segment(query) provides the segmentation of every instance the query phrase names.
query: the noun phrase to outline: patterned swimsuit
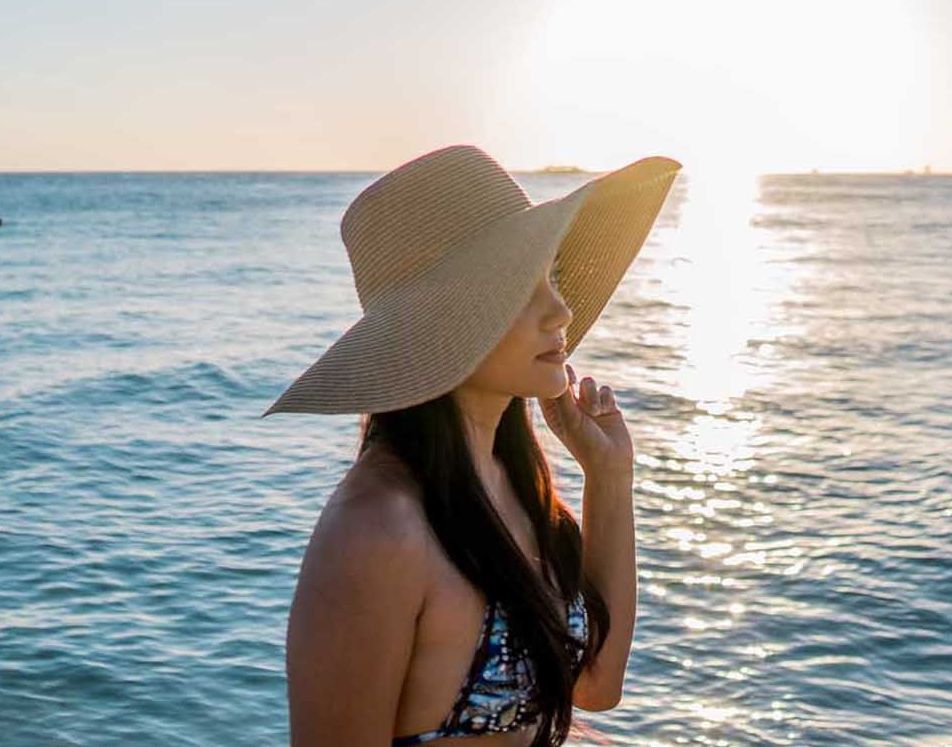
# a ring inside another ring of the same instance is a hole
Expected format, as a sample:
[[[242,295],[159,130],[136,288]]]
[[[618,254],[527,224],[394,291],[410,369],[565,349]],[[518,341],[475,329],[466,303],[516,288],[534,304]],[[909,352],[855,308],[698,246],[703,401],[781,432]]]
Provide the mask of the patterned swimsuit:
[[[393,737],[392,747],[421,744],[441,737],[460,736],[471,736],[484,733],[512,731],[534,721],[539,712],[536,700],[534,667],[525,648],[516,649],[508,628],[506,609],[500,604],[492,600],[487,605],[476,651],[465,681],[450,712],[437,729],[414,735]],[[583,645],[588,637],[588,619],[581,592],[567,608],[568,625],[571,635]],[[575,668],[580,664],[582,651],[575,655]]]

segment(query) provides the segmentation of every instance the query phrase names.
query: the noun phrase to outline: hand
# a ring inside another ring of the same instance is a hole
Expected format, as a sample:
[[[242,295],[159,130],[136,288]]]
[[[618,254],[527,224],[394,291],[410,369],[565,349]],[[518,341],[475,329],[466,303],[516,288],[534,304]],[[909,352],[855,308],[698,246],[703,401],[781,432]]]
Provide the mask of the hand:
[[[623,472],[633,470],[633,446],[623,414],[616,404],[613,390],[607,385],[597,387],[593,377],[585,376],[579,386],[579,396],[575,394],[574,386],[578,380],[571,364],[566,364],[570,384],[561,395],[555,398],[539,398],[545,422],[579,463],[586,475],[595,475],[604,472]]]

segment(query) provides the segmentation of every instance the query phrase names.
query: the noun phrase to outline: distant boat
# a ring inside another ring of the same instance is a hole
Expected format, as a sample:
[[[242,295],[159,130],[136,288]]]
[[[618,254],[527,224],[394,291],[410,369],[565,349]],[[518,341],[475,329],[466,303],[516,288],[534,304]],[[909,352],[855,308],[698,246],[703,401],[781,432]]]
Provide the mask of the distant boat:
[[[537,173],[587,173],[585,170],[573,165],[549,165],[537,170]]]

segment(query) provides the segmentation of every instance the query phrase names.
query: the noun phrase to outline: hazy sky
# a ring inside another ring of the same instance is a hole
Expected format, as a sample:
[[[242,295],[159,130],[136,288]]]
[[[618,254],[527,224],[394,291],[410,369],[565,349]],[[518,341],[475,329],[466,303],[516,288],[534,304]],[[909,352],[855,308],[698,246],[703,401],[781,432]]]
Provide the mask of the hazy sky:
[[[339,2],[292,0],[112,0],[0,0],[0,170],[77,170],[388,169],[433,148],[464,141],[481,146],[513,171],[563,163],[604,171],[653,153],[682,160],[686,172],[726,168],[749,172],[915,170],[952,171],[952,3],[947,0],[718,0],[636,2],[617,0],[350,0]]]

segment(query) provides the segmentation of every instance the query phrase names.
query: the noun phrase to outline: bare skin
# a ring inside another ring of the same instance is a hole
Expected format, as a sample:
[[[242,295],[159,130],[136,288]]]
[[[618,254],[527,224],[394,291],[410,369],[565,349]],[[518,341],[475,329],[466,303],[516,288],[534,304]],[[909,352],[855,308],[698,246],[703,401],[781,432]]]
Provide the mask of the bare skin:
[[[359,747],[388,747],[392,737],[437,729],[449,712],[471,664],[483,620],[486,599],[451,563],[427,523],[413,480],[384,448],[373,446],[354,463],[325,506],[305,554],[288,626],[288,667],[293,747],[314,747],[345,743]],[[604,418],[601,428],[572,420],[578,416],[565,393],[570,384],[565,365],[535,358],[562,343],[572,314],[547,273],[505,336],[468,380],[453,392],[461,406],[476,470],[491,500],[527,558],[542,579],[537,547],[530,523],[492,451],[495,429],[512,396],[539,397],[547,421],[581,463],[594,469],[612,467],[628,456],[623,436],[602,443],[604,423],[616,428],[614,401],[608,386],[593,395],[590,377],[581,390],[587,415]],[[532,725],[513,732],[465,737],[465,745],[492,747],[523,747],[530,744],[536,728]],[[458,745],[462,737],[428,741],[430,747]],[[319,675],[321,663],[336,673],[333,683]],[[595,455],[618,461],[596,465]],[[400,620],[382,631],[380,620]],[[363,597],[353,590],[355,583],[367,590]],[[368,563],[360,555],[377,559]]]
[[[416,734],[436,728],[449,712],[470,666],[482,624],[486,599],[452,564],[426,523],[422,510],[412,512],[426,544],[427,566],[424,603],[417,620],[413,651],[402,688],[393,731],[394,735]],[[507,484],[492,500],[506,507],[505,520],[521,548],[541,578],[542,570],[537,558],[538,552],[529,521],[510,488]],[[379,490],[393,484],[393,468],[388,466],[387,456],[372,446],[354,466],[360,480],[368,480],[368,490]],[[467,737],[467,742],[492,747],[522,747],[531,743],[534,727],[507,733]],[[433,747],[458,744],[461,738],[439,738],[427,743]],[[336,501],[347,501],[347,489],[337,494]],[[410,492],[415,489],[407,483],[406,490]],[[420,506],[415,500],[411,505]]]

